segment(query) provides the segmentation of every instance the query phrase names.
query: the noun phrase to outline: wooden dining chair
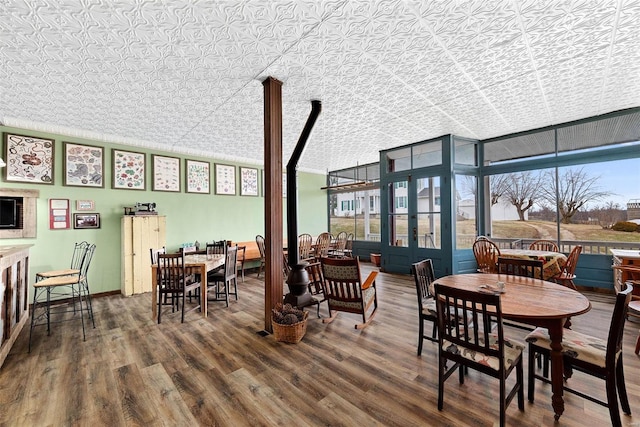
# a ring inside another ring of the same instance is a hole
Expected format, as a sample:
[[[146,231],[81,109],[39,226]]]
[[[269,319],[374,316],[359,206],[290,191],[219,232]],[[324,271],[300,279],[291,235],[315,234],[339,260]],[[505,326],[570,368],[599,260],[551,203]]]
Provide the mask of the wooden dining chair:
[[[181,322],[184,322],[185,313],[200,308],[200,295],[198,291],[201,285],[200,282],[195,280],[195,275],[188,272],[185,266],[185,253],[178,253],[176,254],[158,254],[157,259],[156,279],[158,288],[158,314],[157,319],[159,324],[161,323],[162,311],[162,305],[170,305],[172,313],[181,305]],[[186,303],[187,293],[193,292],[198,304],[186,311]],[[163,297],[168,294],[168,298]]]
[[[315,247],[315,252],[316,260],[320,261],[320,258],[324,257],[328,257],[329,253],[329,249],[331,244],[331,234],[327,232],[324,232],[317,236]]]
[[[623,264],[621,265],[613,265],[612,267],[617,274],[625,273],[625,279],[623,284],[622,281],[622,277],[614,281],[614,286],[619,280],[623,287],[625,283],[629,284],[635,288],[640,289],[640,265],[632,264]],[[640,298],[636,295],[632,295],[632,300],[629,304],[629,309],[628,314],[635,317],[640,317]],[[636,355],[640,355],[640,331],[639,331],[634,351]]]
[[[568,369],[579,371],[605,380],[606,401],[592,395],[572,388],[567,385],[569,379],[565,379],[564,390],[608,408],[613,427],[618,427],[622,425],[618,406],[618,397],[624,414],[631,415],[631,410],[626,391],[623,367],[622,340],[627,311],[631,297],[632,286],[625,284],[626,288],[617,294],[610,325],[608,336],[606,340],[568,329],[563,330],[562,351],[566,373]],[[546,328],[537,328],[527,336],[525,340],[529,343],[528,394],[529,402],[534,403],[535,383],[536,379],[549,384],[550,381],[547,376],[536,374],[532,359],[540,353],[550,357],[550,338]]]
[[[324,280],[323,285],[324,295],[328,303],[329,318],[323,319],[323,323],[331,323],[340,311],[350,313],[361,314],[363,322],[355,325],[355,329],[362,329],[369,324],[377,312],[378,303],[376,285],[375,280],[379,272],[373,270],[363,282],[358,258],[327,258],[320,258]]]
[[[298,236],[299,261],[306,261],[308,262],[314,260],[313,249],[313,237],[307,233],[303,233]]]
[[[237,259],[236,266],[236,270],[240,277],[242,282],[244,283],[244,268],[245,262],[246,246],[244,245],[240,246],[238,246]]]
[[[207,284],[208,288],[213,288],[214,298],[208,298],[208,301],[225,301],[227,308],[229,305],[229,295],[234,295],[236,300],[238,299],[237,282],[237,256],[238,246],[225,246],[225,263],[222,268],[208,275],[208,280]]]
[[[328,256],[340,258],[344,257],[347,243],[347,239],[348,235],[345,231],[340,231],[337,235],[334,242],[333,247],[330,248],[328,252]]]
[[[536,240],[529,245],[529,249],[532,250],[546,251],[555,252],[559,252],[558,245],[554,242],[550,240],[540,239],[541,240]]]
[[[500,407],[500,427],[505,426],[506,410],[513,398],[517,395],[519,410],[524,411],[523,353],[524,345],[504,336],[500,295],[491,293],[484,293],[450,287],[435,283],[435,299],[437,303],[438,322],[438,348],[439,352],[438,365],[438,409],[442,411],[444,400],[444,382],[458,369],[460,385],[464,383],[464,368],[467,367],[496,378],[500,381],[499,393]],[[507,394],[506,379],[515,368],[517,381]],[[448,361],[454,362],[451,366],[447,366]],[[459,309],[465,307],[464,311]]]
[[[347,257],[352,258],[353,256],[353,242],[355,237],[353,233],[348,233],[347,238],[346,245],[344,251],[344,256]]]
[[[473,251],[477,264],[477,271],[483,273],[497,273],[497,262],[500,255],[500,250],[495,243],[486,237],[481,236],[473,243]]]
[[[527,277],[540,279],[543,280],[544,261],[540,260],[512,258],[499,256],[497,261],[498,271],[499,274],[503,274]]]
[[[582,245],[576,245],[572,250],[567,258],[566,264],[564,266],[561,272],[551,278],[555,282],[575,290],[577,289],[573,281],[576,277],[575,272],[579,256],[582,250]]]
[[[436,303],[431,289],[435,278],[432,261],[431,259],[426,259],[411,265],[411,269],[415,283],[418,301],[418,313],[419,327],[417,355],[420,357],[424,338],[433,342],[437,342],[437,312]],[[431,335],[425,334],[424,325],[425,320],[432,322],[432,331]]]

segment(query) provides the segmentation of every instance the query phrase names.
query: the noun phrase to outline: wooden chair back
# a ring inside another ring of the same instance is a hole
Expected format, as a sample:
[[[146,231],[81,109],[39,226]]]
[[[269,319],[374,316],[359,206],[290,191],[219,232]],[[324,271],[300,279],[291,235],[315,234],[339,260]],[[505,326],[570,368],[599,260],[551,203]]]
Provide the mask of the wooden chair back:
[[[499,364],[498,370],[504,370],[504,337],[500,296],[492,293],[484,293],[450,287],[435,283],[435,296],[437,304],[439,340],[441,344],[445,340],[458,348],[459,352],[451,351],[441,348],[441,353],[445,353],[447,358],[457,363],[470,364],[471,366],[482,365],[482,357],[477,357],[478,362],[471,361],[463,356],[462,351],[476,352],[495,359]],[[497,341],[490,336],[497,333]],[[465,310],[459,310],[462,306]],[[486,367],[480,371],[484,372]]]
[[[319,259],[323,257],[327,257],[328,255],[331,242],[331,235],[327,232],[323,232],[318,236],[316,240],[315,249],[316,259]]]
[[[497,245],[492,241],[486,238],[478,238],[473,245],[473,251],[478,267],[478,272],[485,273],[497,273],[497,262],[500,255],[500,251]]]
[[[435,302],[432,289],[435,278],[432,261],[430,258],[425,260],[412,264],[411,269],[414,279],[418,299],[419,327],[418,347],[417,354],[421,355],[423,339],[427,339],[431,341],[436,341],[436,325],[437,319],[435,307]],[[433,322],[432,334],[429,336],[424,333],[424,321],[426,320]]]
[[[157,256],[157,263],[158,267],[156,271],[157,277],[157,282],[160,293],[176,292],[181,291],[185,280],[184,253],[168,254],[159,253]]]
[[[157,264],[158,256],[160,254],[166,254],[166,247],[163,246],[162,248],[150,248],[150,256],[151,264]]]
[[[575,278],[575,271],[577,264],[579,256],[582,251],[582,245],[576,245],[572,250],[568,256],[567,261],[563,269],[563,275],[567,277]]]
[[[322,273],[322,268],[320,262],[313,262],[308,264],[305,268],[308,274],[309,278],[309,283],[308,288],[309,292],[313,295],[323,295],[323,287],[324,279]]]
[[[226,240],[222,240],[220,241],[214,241],[210,243],[206,243],[206,249],[205,253],[211,255],[224,255],[226,249],[228,245]]]
[[[529,245],[529,249],[531,250],[535,250],[555,252],[559,252],[559,250],[558,245],[554,242],[550,240],[548,240],[541,239],[533,242]]]
[[[333,247],[330,252],[335,256],[341,257],[344,256],[344,250],[346,250],[348,234],[344,231],[340,231],[336,237]]]
[[[298,236],[299,260],[301,261],[305,260],[309,260],[313,258],[313,237],[307,233],[303,233]]]
[[[503,274],[528,277],[532,278],[543,279],[544,261],[540,260],[498,257],[498,273]]]
[[[378,302],[375,281],[378,271],[372,271],[364,282],[362,280],[359,262],[358,258],[325,258],[320,259],[324,279],[323,286],[324,295],[328,303],[330,318],[322,321],[326,323],[333,321],[335,317],[334,311],[338,311],[361,314],[364,322],[356,325],[356,330],[367,326],[377,311]],[[367,314],[371,308],[371,312]]]
[[[431,259],[425,259],[425,260],[412,264],[411,269],[414,279],[418,298],[419,308],[422,312],[423,302],[433,297],[433,290],[432,288],[435,278],[432,261]]]

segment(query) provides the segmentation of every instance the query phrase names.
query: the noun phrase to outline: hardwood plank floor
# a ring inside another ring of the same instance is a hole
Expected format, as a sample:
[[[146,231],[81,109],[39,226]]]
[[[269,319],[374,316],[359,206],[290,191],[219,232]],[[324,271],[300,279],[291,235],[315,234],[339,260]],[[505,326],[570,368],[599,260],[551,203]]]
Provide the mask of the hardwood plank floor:
[[[43,326],[34,331],[32,353],[28,353],[29,327],[23,330],[0,372],[0,426],[126,426],[145,425],[262,426],[339,426],[492,426],[498,424],[498,382],[472,370],[462,386],[455,377],[446,382],[444,411],[437,411],[437,346],[425,340],[422,357],[416,356],[418,323],[416,297],[412,277],[381,273],[377,280],[380,308],[371,325],[361,331],[353,329],[359,318],[342,312],[332,324],[323,324],[311,308],[306,336],[299,344],[277,343],[272,336],[262,336],[264,283],[249,273],[239,287],[239,301],[232,299],[229,307],[211,302],[209,319],[203,319],[198,312],[189,312],[183,325],[178,314],[164,316],[160,326],[150,320],[150,293],[131,297],[113,296],[94,299],[96,329],[87,328],[87,341],[83,342],[79,320],[53,325],[50,337]],[[507,424],[522,426],[561,426],[610,425],[608,409],[573,395],[565,394],[565,411],[558,424],[554,424],[549,385],[536,383],[536,403],[525,402],[525,411],[520,413],[514,401],[507,411]],[[640,323],[635,317],[625,325],[624,352],[626,384],[634,417],[622,415],[624,426],[640,425],[640,359],[633,352]],[[612,296],[588,293],[594,309],[573,319],[573,329],[606,338],[612,307]],[[604,382],[575,372],[570,384],[595,390],[604,398]],[[522,338],[526,332],[509,328],[509,335]],[[362,263],[365,274],[374,266]],[[324,303],[320,315],[329,315]]]

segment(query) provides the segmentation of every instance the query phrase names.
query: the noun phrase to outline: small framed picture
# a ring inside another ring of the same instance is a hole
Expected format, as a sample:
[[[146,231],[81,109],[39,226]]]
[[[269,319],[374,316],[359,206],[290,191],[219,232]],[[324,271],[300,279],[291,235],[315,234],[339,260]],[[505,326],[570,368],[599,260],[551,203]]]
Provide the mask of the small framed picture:
[[[95,202],[92,200],[77,200],[76,203],[76,210],[81,211],[91,211],[95,209]]]
[[[236,195],[235,170],[235,166],[220,164],[215,164],[216,190],[216,194],[225,195]]]
[[[180,159],[176,157],[161,156],[153,154],[152,157],[153,183],[153,191],[180,192]]]
[[[113,177],[112,188],[117,189],[145,190],[146,157],[144,153],[121,150],[116,149],[112,149],[112,157]]]
[[[46,184],[54,184],[54,140],[10,133],[4,133],[4,137],[5,155],[4,159],[6,163],[4,170],[6,181]]]
[[[186,159],[186,193],[195,193],[210,194],[210,163],[208,162]]]
[[[74,229],[95,229],[100,228],[100,213],[74,213],[73,216]]]
[[[241,180],[240,193],[241,196],[259,196],[258,187],[258,169],[252,168],[240,167],[240,176]]]
[[[104,174],[104,148],[100,147],[87,145],[64,142],[64,153],[63,174],[65,186],[95,187],[103,188],[104,184],[103,180]]]

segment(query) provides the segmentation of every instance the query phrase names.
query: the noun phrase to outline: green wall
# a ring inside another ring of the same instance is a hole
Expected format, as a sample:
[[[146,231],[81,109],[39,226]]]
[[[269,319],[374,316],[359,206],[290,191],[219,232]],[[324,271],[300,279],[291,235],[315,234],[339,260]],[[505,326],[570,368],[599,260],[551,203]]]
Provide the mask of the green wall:
[[[85,240],[98,246],[90,269],[89,278],[92,294],[121,289],[121,220],[125,206],[132,206],[137,202],[156,202],[159,215],[166,216],[167,228],[166,244],[169,251],[176,250],[183,242],[222,240],[244,241],[253,240],[257,234],[264,234],[264,197],[214,195],[213,165],[216,159],[165,152],[9,127],[0,126],[0,131],[47,138],[55,139],[54,185],[10,182],[5,182],[3,170],[0,187],[34,189],[40,192],[37,207],[37,238],[13,239],[2,239],[0,245],[32,244],[30,262],[30,278],[34,278],[36,272],[68,267],[74,243]],[[63,187],[63,141],[104,147],[105,170],[104,175],[105,188]],[[299,172],[298,199],[299,233],[305,232],[315,235],[327,230],[327,212],[326,191],[319,189],[326,184],[325,175]],[[95,200],[95,212],[100,213],[101,225],[100,229],[77,229],[49,230],[48,202],[50,198],[70,199],[71,214],[76,213],[75,200]],[[112,171],[111,152],[112,148],[146,153],[147,171],[145,191],[111,189]],[[181,178],[182,192],[178,193],[151,191],[151,154],[158,154],[181,158]],[[211,162],[211,182],[212,194],[193,194],[184,192],[184,158]],[[255,164],[234,164],[263,169]],[[4,137],[1,158],[5,158]],[[218,162],[230,165],[235,163],[224,160]],[[286,218],[282,228],[286,234]]]

